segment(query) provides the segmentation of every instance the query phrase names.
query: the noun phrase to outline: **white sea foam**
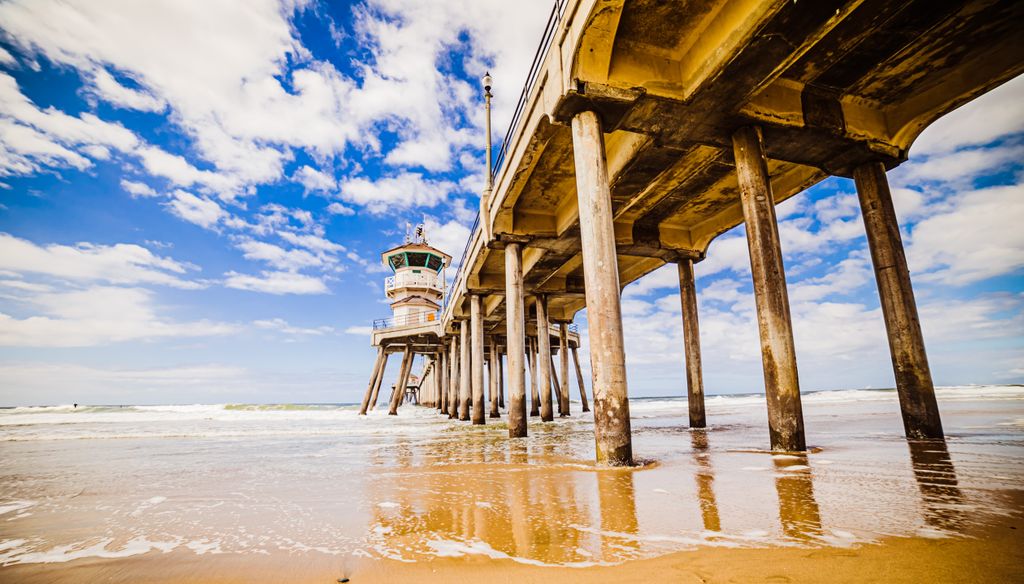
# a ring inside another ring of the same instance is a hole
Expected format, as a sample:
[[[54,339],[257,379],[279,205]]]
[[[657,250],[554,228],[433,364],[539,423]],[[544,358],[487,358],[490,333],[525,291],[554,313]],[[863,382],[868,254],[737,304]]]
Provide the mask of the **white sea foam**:
[[[0,504],[0,515],[2,515],[23,510],[38,504],[34,501],[18,500]]]
[[[57,546],[46,550],[35,551],[28,547],[24,542],[15,547],[10,547],[0,553],[0,565],[6,566],[16,564],[43,563],[63,563],[84,558],[123,558],[155,551],[166,553],[171,551],[180,545],[180,540],[166,541],[151,541],[143,537],[137,537],[128,541],[120,549],[109,549],[115,539],[111,538],[104,539],[90,545],[87,541]]]

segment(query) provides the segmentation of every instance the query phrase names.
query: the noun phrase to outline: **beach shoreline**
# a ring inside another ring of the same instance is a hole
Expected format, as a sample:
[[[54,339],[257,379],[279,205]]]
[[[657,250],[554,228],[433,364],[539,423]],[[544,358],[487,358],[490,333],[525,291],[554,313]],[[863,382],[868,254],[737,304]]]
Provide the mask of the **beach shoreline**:
[[[352,558],[342,559],[318,553],[267,555],[232,554],[205,556],[186,551],[156,552],[120,559],[84,559],[62,564],[25,564],[0,568],[0,580],[26,584],[100,582],[118,583],[141,582],[156,584],[248,584],[254,582],[290,582],[296,584],[329,584],[347,576],[353,584],[428,581],[440,584],[490,581],[526,583],[560,582],[564,584],[608,582],[641,584],[657,582],[724,584],[737,582],[764,583],[795,582],[984,583],[1011,582],[1020,577],[1020,566],[1024,564],[1024,490],[1000,492],[999,496],[1013,501],[1017,512],[974,527],[960,536],[936,539],[925,537],[896,537],[850,547],[826,547],[700,548],[606,566],[575,567],[530,565],[510,559],[496,559],[481,555],[435,558],[420,562],[404,562],[391,559]]]

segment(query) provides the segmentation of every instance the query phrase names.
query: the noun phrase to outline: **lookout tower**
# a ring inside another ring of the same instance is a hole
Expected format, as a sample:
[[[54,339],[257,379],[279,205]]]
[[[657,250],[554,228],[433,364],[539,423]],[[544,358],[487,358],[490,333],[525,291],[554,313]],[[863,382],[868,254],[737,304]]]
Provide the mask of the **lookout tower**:
[[[439,311],[443,305],[445,292],[445,270],[450,264],[452,257],[428,244],[422,223],[417,226],[413,234],[407,234],[405,244],[382,253],[382,262],[392,270],[393,274],[385,279],[385,292],[391,303],[393,318],[393,326],[413,325],[439,320]]]

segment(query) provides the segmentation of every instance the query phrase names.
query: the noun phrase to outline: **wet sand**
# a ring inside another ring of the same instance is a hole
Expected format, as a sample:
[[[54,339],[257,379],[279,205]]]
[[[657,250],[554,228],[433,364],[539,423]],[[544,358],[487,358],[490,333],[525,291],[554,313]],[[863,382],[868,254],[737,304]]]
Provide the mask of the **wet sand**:
[[[174,414],[167,422],[147,411],[128,418],[101,417],[99,425],[55,416],[53,429],[43,423],[0,426],[0,582],[332,582],[347,576],[354,582],[438,581],[595,582],[1013,582],[1021,570],[1024,505],[1024,390],[946,393],[942,401],[947,442],[908,442],[901,437],[895,396],[866,394],[805,399],[805,413],[813,450],[805,455],[774,455],[760,450],[767,438],[759,399],[727,399],[708,404],[715,423],[705,432],[683,428],[686,401],[634,401],[635,451],[650,463],[635,469],[604,469],[593,466],[592,422],[582,414],[550,424],[531,422],[529,440],[510,442],[502,422],[479,428],[443,420],[424,410],[404,410],[398,419],[382,415],[359,421],[348,411]]]

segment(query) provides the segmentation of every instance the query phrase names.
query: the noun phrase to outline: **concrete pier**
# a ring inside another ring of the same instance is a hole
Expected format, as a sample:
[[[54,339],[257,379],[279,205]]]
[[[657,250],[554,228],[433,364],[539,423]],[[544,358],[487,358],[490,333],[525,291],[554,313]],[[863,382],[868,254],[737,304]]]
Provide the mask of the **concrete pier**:
[[[583,111],[573,116],[571,124],[585,283],[585,292],[590,333],[590,346],[594,402],[595,438],[598,461],[614,465],[629,465],[633,462],[621,311],[619,277],[604,137],[600,117],[593,111]]]
[[[528,351],[527,355],[529,360],[531,388],[530,417],[536,417],[540,416],[540,393],[538,383],[536,340],[535,338],[530,338],[528,346]]]
[[[505,246],[505,295],[509,373],[509,401],[508,416],[509,438],[525,437],[527,433],[527,419],[526,415],[524,358],[525,352],[525,324],[522,265],[522,245],[513,241]]]
[[[547,297],[539,294],[536,298],[537,337],[538,345],[537,365],[539,372],[540,412],[541,420],[546,422],[554,420],[553,411],[551,383],[552,368],[550,361],[551,350],[550,343],[549,324],[547,312]]]
[[[489,418],[500,418],[499,407],[499,385],[498,381],[500,373],[500,358],[497,351],[497,344],[493,335],[489,337],[489,356],[488,379],[490,409]]]
[[[472,404],[471,417],[473,425],[480,425],[485,424],[484,379],[484,339],[482,311],[482,299],[480,295],[474,294],[470,296],[471,308],[471,351],[472,367],[471,371],[472,395]]]
[[[854,177],[860,203],[886,327],[891,357],[906,437],[916,439],[943,438],[943,431],[910,277],[895,211],[883,163],[871,162],[855,168]]]
[[[684,343],[689,420],[690,428],[705,428],[706,422],[701,363],[701,349],[699,333],[696,291],[692,260],[686,258],[678,263],[678,267]]]
[[[733,133],[733,148],[750,258],[760,337],[767,403],[771,448],[780,451],[805,451],[805,442],[795,350],[782,255],[775,212],[775,205],[760,129],[756,127],[744,127]]]
[[[377,382],[378,377],[382,375],[382,366],[386,359],[386,354],[383,347],[379,347],[373,371],[361,404],[359,415],[366,415],[370,400]]]
[[[450,419],[458,419],[458,413],[460,390],[459,392],[460,376],[458,366],[458,343],[457,338],[454,334],[449,341],[449,402],[448,413]]]
[[[404,352],[399,376],[391,396],[389,411],[388,415],[397,415],[398,408],[403,398],[414,359],[414,354],[411,347],[407,345]]]
[[[471,416],[472,396],[472,363],[470,337],[470,322],[464,320],[459,323],[460,347],[459,369],[460,371],[460,396],[459,419],[462,421],[469,421]]]
[[[559,355],[560,359],[559,390],[559,397],[561,405],[560,412],[561,416],[566,417],[570,415],[569,382],[569,365],[568,324],[564,322],[559,322]]]
[[[589,404],[586,393],[586,388],[579,360],[577,348],[575,346],[571,348],[572,355],[582,406],[582,412],[589,412],[590,410]]]

